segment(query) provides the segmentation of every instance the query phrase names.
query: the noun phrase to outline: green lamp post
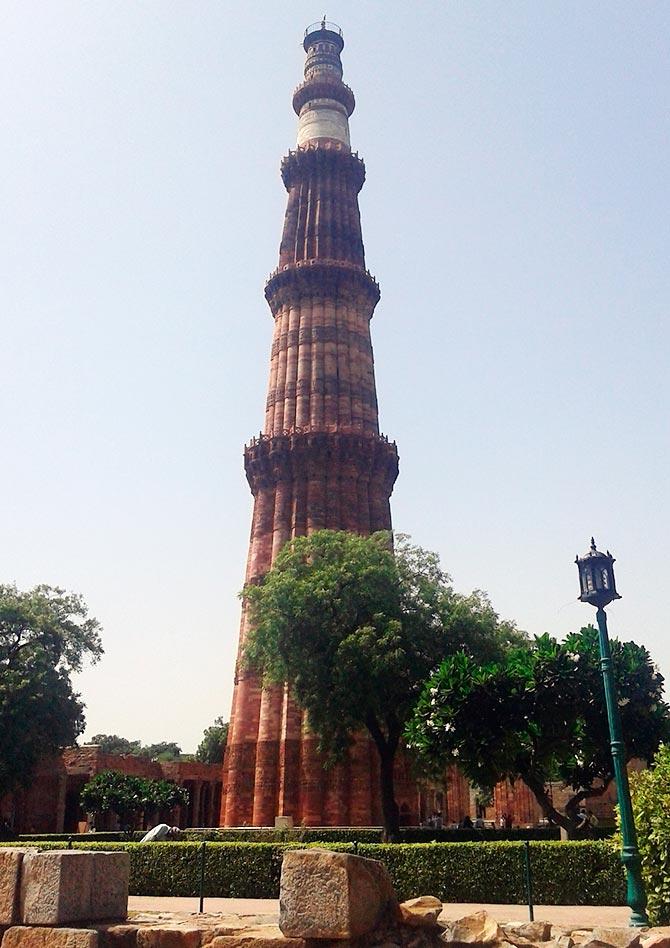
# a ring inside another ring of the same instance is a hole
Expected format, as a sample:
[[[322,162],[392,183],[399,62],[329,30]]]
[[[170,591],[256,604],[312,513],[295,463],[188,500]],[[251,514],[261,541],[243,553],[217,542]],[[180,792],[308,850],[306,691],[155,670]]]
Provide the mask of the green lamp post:
[[[631,802],[625,753],[616,687],[613,674],[606,614],[603,608],[614,600],[621,598],[616,590],[613,566],[615,559],[609,552],[603,553],[596,549],[595,542],[592,537],[590,549],[584,556],[575,558],[579,573],[581,594],[578,599],[597,607],[596,615],[599,631],[600,653],[616,787],[621,819],[621,832],[623,843],[621,859],[627,873],[627,903],[631,909],[631,926],[642,927],[650,925],[646,913],[646,894],[641,874],[641,866]]]

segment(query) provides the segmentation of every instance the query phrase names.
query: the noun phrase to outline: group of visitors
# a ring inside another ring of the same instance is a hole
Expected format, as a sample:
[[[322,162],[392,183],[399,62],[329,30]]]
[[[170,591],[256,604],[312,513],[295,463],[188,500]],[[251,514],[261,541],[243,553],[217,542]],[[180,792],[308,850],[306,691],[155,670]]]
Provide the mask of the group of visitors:
[[[484,820],[480,815],[473,821],[469,814],[465,814],[458,823],[453,825],[454,828],[469,830],[474,829],[482,830],[486,828]],[[422,826],[432,829],[440,829],[444,828],[442,812],[435,810],[425,822]]]
[[[599,820],[593,811],[582,806],[577,812],[578,822],[578,830],[583,831],[595,828],[599,825]]]

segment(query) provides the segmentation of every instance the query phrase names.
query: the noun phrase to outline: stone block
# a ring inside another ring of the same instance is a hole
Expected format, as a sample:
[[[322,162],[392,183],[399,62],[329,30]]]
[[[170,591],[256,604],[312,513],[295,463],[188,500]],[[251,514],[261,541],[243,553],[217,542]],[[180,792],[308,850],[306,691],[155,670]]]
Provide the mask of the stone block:
[[[286,937],[332,939],[356,938],[375,928],[386,916],[397,912],[397,901],[388,872],[383,864],[377,861],[342,853],[311,849],[285,852],[281,871],[279,928]]]
[[[670,927],[657,927],[646,932],[643,936],[642,942],[643,948],[670,948]]]
[[[125,924],[101,924],[98,930],[99,937],[98,948],[137,948],[136,944],[138,927],[133,924]]]
[[[0,926],[15,925],[19,919],[19,895],[21,868],[23,857],[26,850],[18,848],[0,848]]]
[[[98,934],[95,930],[41,927],[12,927],[5,932],[2,939],[2,948],[98,948]]]
[[[24,925],[55,925],[89,919],[91,915],[91,896],[94,874],[94,854],[81,851],[26,852],[22,864],[20,904],[21,908],[21,920]]]
[[[593,936],[592,929],[575,929],[570,933],[573,940],[574,944],[580,946],[592,940]]]
[[[547,948],[574,948],[574,942],[570,934],[564,933],[553,937],[547,944]]]
[[[619,948],[639,948],[640,943],[641,933],[639,929],[627,927],[595,927],[593,931],[593,939]]]
[[[533,943],[549,941],[552,933],[552,927],[550,923],[541,921],[534,921],[532,922],[504,923],[502,926],[505,938],[513,944]]]
[[[126,918],[127,914],[130,865],[130,855],[126,852],[95,852],[90,854],[93,858],[94,865],[91,896],[90,919],[105,919]]]
[[[187,927],[181,928],[157,926],[137,929],[136,942],[137,948],[199,948],[201,941],[201,933],[197,928]]]
[[[438,899],[432,896],[421,896],[401,903],[399,907],[401,922],[412,927],[431,926],[435,925],[442,910],[442,902]]]
[[[280,933],[273,937],[267,935],[257,934],[251,933],[215,937],[209,944],[208,948],[307,948],[307,942],[303,939],[283,937]]]
[[[503,931],[495,920],[484,910],[451,922],[446,923],[441,937],[442,941],[449,943],[453,942],[460,943],[474,943],[483,944],[506,941]]]
[[[125,918],[127,913],[129,870],[129,854],[121,852],[68,851],[30,852],[24,856],[21,874],[20,917],[24,925],[58,925],[76,921],[111,918]]]

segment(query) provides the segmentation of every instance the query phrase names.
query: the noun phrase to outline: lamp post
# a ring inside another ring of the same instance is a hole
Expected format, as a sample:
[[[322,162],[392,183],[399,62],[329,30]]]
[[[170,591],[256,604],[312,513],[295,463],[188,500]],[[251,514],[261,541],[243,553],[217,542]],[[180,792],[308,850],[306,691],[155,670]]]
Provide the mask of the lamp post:
[[[641,874],[641,864],[632,809],[620,715],[609,642],[605,606],[621,597],[616,590],[613,566],[615,559],[609,552],[603,553],[596,549],[595,542],[592,537],[590,549],[584,556],[576,558],[580,581],[580,600],[597,607],[596,615],[599,631],[599,644],[616,787],[621,820],[621,831],[623,843],[621,860],[626,870],[627,880],[627,903],[631,909],[631,926],[641,927],[650,925],[646,913],[646,894]]]

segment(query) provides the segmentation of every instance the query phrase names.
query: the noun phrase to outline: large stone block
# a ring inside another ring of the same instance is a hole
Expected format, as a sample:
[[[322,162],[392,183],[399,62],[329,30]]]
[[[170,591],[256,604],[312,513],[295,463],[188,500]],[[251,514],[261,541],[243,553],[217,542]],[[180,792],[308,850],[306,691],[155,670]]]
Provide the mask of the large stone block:
[[[504,923],[502,927],[505,939],[515,945],[521,945],[525,943],[533,943],[550,941],[552,933],[552,927],[550,923],[541,921],[535,921],[531,922],[520,922]]]
[[[129,857],[127,853],[86,852],[82,851],[52,851],[39,853],[30,852],[24,856],[21,875],[20,918],[24,925],[58,925],[70,922],[96,919],[125,917],[127,912]]]
[[[111,919],[126,918],[127,914],[130,865],[130,855],[126,852],[96,852],[92,854],[94,865],[91,898],[91,919]]]
[[[670,926],[666,927],[658,927],[653,929],[646,933],[642,942],[644,948],[670,948]]]
[[[613,927],[595,927],[593,931],[593,939],[619,948],[639,948],[640,943],[641,933],[639,929],[628,927]]]
[[[441,937],[443,942],[452,943],[471,943],[484,944],[505,941],[504,933],[494,918],[488,915],[486,911],[481,911],[457,920],[445,923],[445,929]]]
[[[20,897],[21,920],[24,925],[55,925],[91,918],[91,893],[93,880],[94,862],[91,853],[76,851],[50,851],[25,854],[22,865],[21,893]]]
[[[19,916],[19,895],[21,866],[24,854],[26,850],[17,848],[0,848],[0,926],[17,924]]]
[[[137,948],[199,948],[201,941],[201,933],[197,928],[187,927],[178,928],[158,926],[137,929],[136,940]]]
[[[25,928],[21,927],[14,927],[8,929],[4,934],[2,940],[2,948],[98,948],[98,934],[95,930],[40,927]]]
[[[283,859],[280,887],[280,908],[279,927],[285,936],[301,938],[340,939],[356,938],[375,928],[386,915],[397,912],[397,901],[388,872],[383,864],[377,861],[342,853],[312,849],[287,851]]]
[[[595,938],[591,938],[591,939],[587,941],[582,943],[584,948],[613,948],[607,942],[603,942]]]
[[[217,936],[210,942],[208,948],[307,948],[307,942],[302,939],[282,937],[278,932],[275,938],[265,934],[251,933],[247,934],[242,933],[228,936]]]

